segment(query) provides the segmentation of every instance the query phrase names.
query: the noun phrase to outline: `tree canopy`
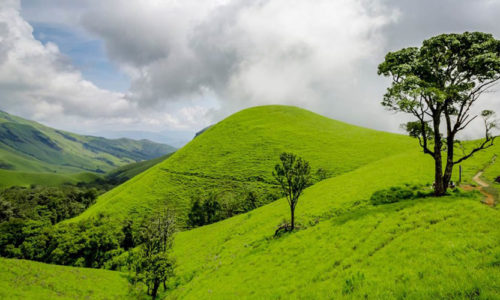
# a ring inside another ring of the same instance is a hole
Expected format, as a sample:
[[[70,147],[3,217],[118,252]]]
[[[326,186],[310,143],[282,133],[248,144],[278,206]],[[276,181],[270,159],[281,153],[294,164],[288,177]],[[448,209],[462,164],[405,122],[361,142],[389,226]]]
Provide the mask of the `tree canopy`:
[[[406,124],[405,128],[410,135],[417,138],[424,152],[435,159],[435,195],[444,195],[452,175],[453,166],[472,156],[476,152],[491,146],[495,137],[492,132],[496,125],[493,118],[494,112],[487,110],[476,116],[472,113],[474,104],[500,79],[500,42],[490,34],[478,32],[466,32],[462,34],[442,34],[424,41],[421,47],[411,47],[388,53],[378,68],[378,74],[392,78],[392,83],[383,98],[382,105],[392,111],[410,114],[417,119]],[[485,134],[480,143],[459,157],[455,157],[454,148],[458,142],[457,135],[479,116],[483,118],[485,126]],[[442,165],[442,151],[446,151],[446,163],[444,171]]]

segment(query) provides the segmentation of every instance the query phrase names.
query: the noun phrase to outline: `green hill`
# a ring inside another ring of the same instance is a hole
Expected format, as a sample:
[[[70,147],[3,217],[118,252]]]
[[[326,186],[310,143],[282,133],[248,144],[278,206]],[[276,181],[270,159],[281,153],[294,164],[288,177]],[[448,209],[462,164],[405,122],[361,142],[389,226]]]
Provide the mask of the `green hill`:
[[[94,207],[80,218],[91,216],[101,211],[111,211],[119,218],[128,212],[143,213],[161,204],[176,205],[188,201],[187,189],[200,190],[227,187],[221,184],[231,180],[236,188],[242,185],[271,185],[270,173],[279,153],[284,150],[295,152],[311,161],[314,169],[324,168],[331,177],[308,188],[300,200],[296,213],[300,229],[277,238],[273,236],[278,225],[290,216],[285,198],[252,211],[217,223],[178,233],[174,243],[173,254],[176,260],[176,277],[169,283],[172,289],[165,297],[171,299],[468,299],[500,299],[500,211],[480,203],[482,196],[478,193],[454,192],[442,198],[427,197],[374,206],[369,200],[373,192],[391,187],[418,184],[429,190],[433,179],[433,161],[421,152],[416,141],[406,137],[361,128],[334,121],[297,108],[273,106],[249,109],[232,116],[211,128],[169,158],[104,195]],[[474,156],[464,164],[464,179],[469,182],[478,170],[485,169],[485,179],[491,182],[500,173],[500,161],[491,159],[500,153],[500,147],[496,146]],[[13,274],[6,274],[1,281],[13,282]],[[12,284],[8,288],[18,291],[25,287]],[[34,289],[44,285],[40,281],[29,285]],[[73,296],[78,297],[81,293],[75,290]],[[51,283],[57,287],[62,281]]]
[[[0,299],[137,299],[129,294],[129,285],[125,274],[110,271],[50,265],[41,263],[22,260],[0,258]]]
[[[373,207],[368,200],[374,191],[407,183],[431,185],[432,179],[432,160],[414,150],[379,160],[355,170],[321,182],[307,189],[297,208],[301,230],[278,238],[273,238],[274,229],[288,216],[287,202],[283,199],[248,213],[211,225],[179,233],[175,242],[174,251],[178,266],[177,273],[181,281],[178,287],[170,294],[171,298],[194,299],[223,299],[240,298],[271,299],[285,298],[298,299],[314,298],[351,299],[494,299],[500,298],[500,212],[480,203],[480,194],[458,194],[440,198],[432,197]],[[472,170],[475,164],[478,170],[489,161],[494,153],[500,153],[500,146],[484,153],[468,163],[467,170]],[[466,172],[466,178],[471,178],[471,172]],[[492,169],[499,169],[497,162]]]
[[[213,191],[238,197],[238,193],[245,190],[257,190],[263,195],[270,194],[275,188],[271,173],[280,153],[284,151],[294,152],[310,161],[314,171],[321,169],[329,177],[340,175],[382,158],[415,148],[415,142],[408,137],[359,127],[336,121],[299,108],[286,106],[263,106],[244,110],[231,116],[208,129],[166,160],[100,197],[96,203],[75,220],[85,218],[107,211],[118,218],[131,215],[140,216],[147,214],[152,209],[162,206],[174,207],[183,223],[193,196]]]
[[[159,157],[174,151],[173,147],[145,140],[137,141],[129,139],[123,139],[111,140],[99,137],[83,136],[47,127],[35,122],[26,120],[0,111],[0,178],[4,178],[8,181],[1,180],[0,185],[5,186],[13,184],[24,185],[35,183],[45,183],[58,184],[64,182],[75,182],[84,175],[67,175],[85,172],[98,173],[104,173],[121,166],[128,164]]]
[[[104,176],[104,180],[114,184],[120,184],[130,179],[152,167],[157,164],[160,163],[172,155],[171,153],[166,155],[156,158],[139,162],[133,163],[120,167],[109,172]]]

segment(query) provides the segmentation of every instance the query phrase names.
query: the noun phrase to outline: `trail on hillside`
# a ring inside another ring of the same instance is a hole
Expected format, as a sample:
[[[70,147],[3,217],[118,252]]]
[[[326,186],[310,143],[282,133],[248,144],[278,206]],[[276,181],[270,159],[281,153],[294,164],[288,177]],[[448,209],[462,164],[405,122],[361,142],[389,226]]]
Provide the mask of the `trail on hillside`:
[[[473,177],[473,181],[477,183],[479,185],[478,187],[474,187],[470,185],[464,185],[463,188],[468,191],[473,190],[477,190],[482,194],[486,197],[485,198],[482,202],[487,205],[493,207],[495,204],[495,199],[493,195],[485,190],[484,188],[490,187],[489,186],[489,184],[484,181],[480,178],[482,176],[483,172],[484,171],[480,171]]]

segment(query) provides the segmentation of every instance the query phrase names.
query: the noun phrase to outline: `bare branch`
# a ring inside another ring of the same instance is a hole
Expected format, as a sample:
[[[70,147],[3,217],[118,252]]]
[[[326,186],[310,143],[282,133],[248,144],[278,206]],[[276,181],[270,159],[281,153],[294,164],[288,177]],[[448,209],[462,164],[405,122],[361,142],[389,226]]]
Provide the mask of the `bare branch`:
[[[468,154],[464,156],[456,161],[453,162],[453,164],[457,164],[469,158],[475,153],[481,150],[486,149],[492,146],[493,146],[493,142],[496,137],[496,136],[485,139],[481,144],[481,145],[475,148]]]

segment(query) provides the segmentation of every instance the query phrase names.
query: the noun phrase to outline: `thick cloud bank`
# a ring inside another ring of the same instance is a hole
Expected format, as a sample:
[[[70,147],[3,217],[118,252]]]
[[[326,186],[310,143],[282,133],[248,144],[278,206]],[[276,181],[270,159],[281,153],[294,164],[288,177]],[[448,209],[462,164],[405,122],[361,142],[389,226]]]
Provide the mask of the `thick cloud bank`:
[[[384,111],[379,103],[389,81],[376,75],[376,69],[387,51],[420,44],[424,39],[443,32],[486,31],[498,35],[497,21],[500,17],[499,1],[481,0],[471,2],[466,0],[420,1],[378,0],[263,0],[254,1],[234,0],[126,0],[89,0],[74,2],[59,0],[28,0],[23,3],[23,16],[37,23],[52,23],[84,31],[103,42],[109,59],[130,77],[131,85],[128,91],[121,93],[105,90],[88,81],[52,43],[42,44],[34,38],[32,26],[20,16],[20,3],[14,0],[0,0],[0,86],[1,108],[34,116],[40,120],[59,120],[60,124],[76,123],[95,128],[152,130],[179,129],[195,131],[242,108],[265,104],[287,104],[300,106],[337,119],[374,128],[395,131],[403,118]],[[492,109],[500,109],[494,94],[483,102]]]
[[[218,105],[224,113],[254,105],[275,103],[300,105],[319,111],[327,107],[342,110],[347,109],[354,103],[364,101],[358,92],[352,97],[352,91],[358,89],[363,83],[359,81],[359,70],[375,56],[383,56],[384,40],[381,32],[384,27],[396,20],[397,11],[386,7],[378,1],[280,0],[252,1],[151,1],[147,2],[134,0],[125,2],[115,1],[111,5],[108,0],[83,16],[83,23],[87,29],[104,39],[111,58],[122,64],[132,78],[130,98],[141,105],[154,105],[159,102],[207,99],[215,98]],[[110,15],[109,7],[115,7]]]

